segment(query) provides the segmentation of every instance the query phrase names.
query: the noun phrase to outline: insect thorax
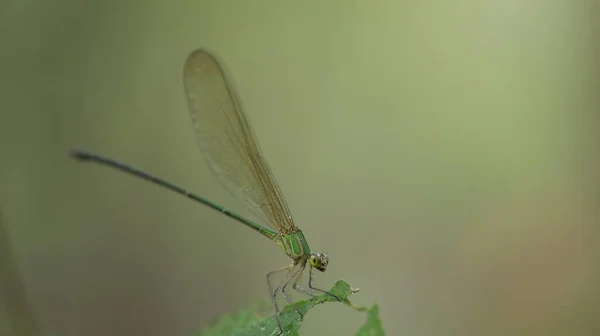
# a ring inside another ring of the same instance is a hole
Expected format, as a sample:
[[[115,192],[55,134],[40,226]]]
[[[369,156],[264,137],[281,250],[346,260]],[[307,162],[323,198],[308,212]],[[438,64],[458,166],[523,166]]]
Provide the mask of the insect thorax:
[[[289,257],[295,261],[306,260],[311,252],[307,242],[301,230],[299,230],[294,233],[290,234],[284,234],[278,237],[276,241],[279,246],[281,246],[284,251]]]

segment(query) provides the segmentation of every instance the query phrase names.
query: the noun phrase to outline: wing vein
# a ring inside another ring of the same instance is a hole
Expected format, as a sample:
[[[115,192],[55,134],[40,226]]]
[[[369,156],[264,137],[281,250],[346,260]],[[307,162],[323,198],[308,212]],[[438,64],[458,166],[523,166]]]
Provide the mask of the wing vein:
[[[211,171],[218,181],[239,201],[246,204],[248,208],[268,226],[282,233],[292,232],[296,230],[290,211],[281,191],[266,161],[262,155],[254,133],[232,86],[222,66],[213,54],[203,49],[192,51],[186,60],[184,68],[184,81],[185,91],[198,145]]]

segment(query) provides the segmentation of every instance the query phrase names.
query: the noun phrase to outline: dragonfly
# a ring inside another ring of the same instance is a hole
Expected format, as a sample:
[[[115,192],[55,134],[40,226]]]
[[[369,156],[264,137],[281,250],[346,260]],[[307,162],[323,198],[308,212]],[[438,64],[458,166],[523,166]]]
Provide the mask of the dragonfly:
[[[264,236],[277,244],[292,261],[289,265],[267,272],[267,284],[271,297],[280,335],[285,332],[279,316],[280,312],[278,297],[280,292],[289,304],[293,303],[288,291],[290,284],[294,290],[313,296],[312,290],[328,294],[341,301],[333,294],[313,286],[313,270],[326,271],[329,261],[328,254],[312,252],[302,231],[296,226],[288,206],[267,162],[261,153],[256,137],[227,75],[214,53],[203,48],[192,51],[188,56],[183,69],[184,89],[197,144],[212,174],[234,198],[246,205],[252,213],[265,224],[260,224],[192,192],[131,166],[106,157],[75,148],[69,152],[70,156],[78,160],[107,166],[159,185],[218,211]],[[308,290],[300,286],[299,281],[308,267]],[[273,288],[273,275],[286,272],[281,281]],[[294,308],[302,320],[304,315]]]

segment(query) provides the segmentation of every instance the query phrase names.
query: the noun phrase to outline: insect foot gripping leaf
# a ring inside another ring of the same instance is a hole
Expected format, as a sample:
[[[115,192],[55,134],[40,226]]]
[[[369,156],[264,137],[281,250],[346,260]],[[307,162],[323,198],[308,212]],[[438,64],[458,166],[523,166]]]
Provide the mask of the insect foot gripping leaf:
[[[259,311],[263,310],[267,304],[263,302],[255,304],[238,312],[222,316],[211,325],[203,329],[197,336],[215,336],[220,335],[247,336],[284,335],[289,336],[298,335],[302,320],[298,313],[305,315],[315,306],[328,302],[340,302],[359,312],[367,312],[367,320],[355,335],[362,336],[376,336],[385,335],[379,315],[379,306],[376,304],[370,307],[356,306],[348,299],[350,295],[356,293],[359,289],[354,289],[347,283],[340,279],[327,294],[317,295],[307,300],[299,301],[284,308],[280,314],[280,320],[284,331],[282,335],[275,316],[264,318],[259,315]]]

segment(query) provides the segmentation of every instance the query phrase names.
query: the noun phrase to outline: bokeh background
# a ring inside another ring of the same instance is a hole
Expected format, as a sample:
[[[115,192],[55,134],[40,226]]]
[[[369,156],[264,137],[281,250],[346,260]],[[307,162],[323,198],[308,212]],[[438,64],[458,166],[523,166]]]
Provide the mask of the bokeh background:
[[[380,303],[383,323],[389,335],[597,335],[600,331],[599,173],[597,81],[598,35],[597,4],[584,1],[321,1],[5,1],[0,2],[0,163],[1,251],[0,335],[190,335],[219,316],[266,298],[265,272],[289,262],[276,245],[218,213],[158,187],[102,167],[78,164],[66,156],[71,147],[82,147],[133,164],[241,212],[248,213],[211,176],[195,143],[182,89],[182,64],[189,51],[202,46],[215,50],[229,70],[265,154],[296,218],[314,250],[330,253],[330,269],[315,279],[325,289],[341,278],[362,290],[353,297],[356,304]],[[305,335],[352,335],[366,317],[339,304],[319,306],[308,315],[302,330]]]

